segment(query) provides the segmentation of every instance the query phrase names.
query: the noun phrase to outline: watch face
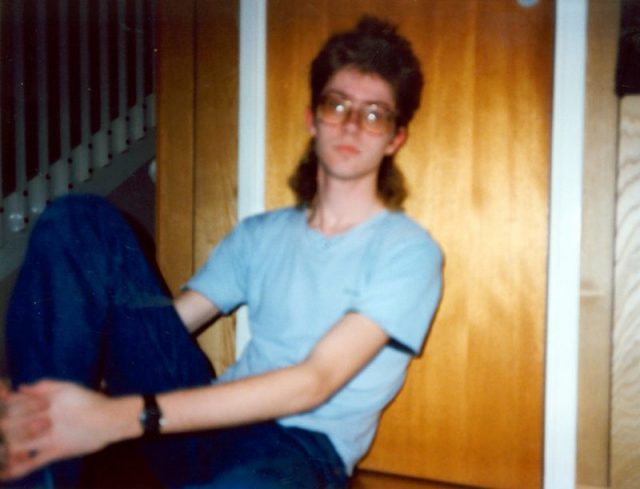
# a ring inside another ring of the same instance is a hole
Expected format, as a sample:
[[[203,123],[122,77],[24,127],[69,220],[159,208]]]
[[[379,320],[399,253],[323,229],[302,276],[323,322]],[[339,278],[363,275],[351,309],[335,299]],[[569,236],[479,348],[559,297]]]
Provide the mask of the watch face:
[[[145,435],[151,435],[158,434],[163,423],[162,413],[157,403],[157,401],[154,395],[143,395],[144,403],[144,407],[139,418],[141,424]]]

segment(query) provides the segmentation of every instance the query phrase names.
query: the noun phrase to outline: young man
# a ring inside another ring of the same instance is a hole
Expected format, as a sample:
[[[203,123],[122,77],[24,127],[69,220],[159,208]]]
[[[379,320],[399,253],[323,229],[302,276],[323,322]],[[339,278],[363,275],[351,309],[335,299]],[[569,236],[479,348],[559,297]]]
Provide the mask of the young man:
[[[4,478],[18,477],[58,460],[94,452],[116,442],[143,437],[140,444],[161,484],[168,487],[250,488],[345,488],[349,475],[372,441],[380,413],[401,387],[411,355],[419,353],[440,297],[442,255],[432,238],[399,210],[406,192],[393,158],[406,139],[408,124],[419,104],[423,75],[407,41],[385,22],[365,17],[354,30],[331,37],[314,60],[311,69],[312,101],[304,117],[312,139],[307,153],[291,181],[300,205],[245,219],[214,250],[208,260],[171,305],[139,253],[128,230],[112,209],[96,198],[68,198],[53,204],[37,225],[7,320],[12,380],[16,386],[50,377],[74,382],[42,381],[5,395],[7,412],[1,424],[6,443]],[[226,313],[248,304],[252,338],[237,362],[212,384],[208,364],[187,334]],[[59,484],[77,480],[77,464],[55,464],[50,472]],[[83,226],[78,237],[69,238],[70,229]]]

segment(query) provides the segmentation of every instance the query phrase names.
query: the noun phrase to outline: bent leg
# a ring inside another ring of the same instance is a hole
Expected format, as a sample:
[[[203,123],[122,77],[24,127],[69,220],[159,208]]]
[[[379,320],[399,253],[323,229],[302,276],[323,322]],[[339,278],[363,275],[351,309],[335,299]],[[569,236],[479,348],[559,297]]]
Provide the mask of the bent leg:
[[[46,376],[75,381],[96,389],[107,373],[118,376],[109,383],[113,383],[113,392],[120,393],[128,389],[166,389],[178,387],[184,382],[193,383],[188,374],[197,376],[196,384],[206,382],[210,374],[206,361],[183,328],[157,276],[145,259],[131,230],[117,211],[101,198],[92,196],[69,196],[54,202],[40,218],[33,231],[23,266],[17,280],[7,315],[7,345],[10,376],[16,384],[30,382]],[[199,359],[193,371],[173,379],[161,379],[170,383],[166,387],[158,386],[156,379],[147,387],[145,378],[130,364],[125,368],[105,368],[112,358],[120,361],[122,355],[116,350],[122,347],[137,354],[136,364],[147,369],[149,361],[162,357],[165,368],[173,376],[175,366],[166,363],[172,361],[184,367],[184,356]],[[148,349],[146,341],[155,341],[157,348]],[[161,349],[170,343],[169,353]],[[172,342],[165,340],[166,336],[172,336]],[[133,379],[125,379],[126,373]]]
[[[69,196],[54,202],[39,219],[33,231],[26,256],[10,302],[6,323],[9,372],[14,386],[35,381],[45,377],[70,380],[95,389],[104,386],[109,393],[154,392],[204,384],[210,381],[212,372],[205,356],[188,335],[154,271],[146,261],[131,230],[118,212],[102,199],[94,196]],[[77,464],[59,464],[55,471],[57,484],[71,487],[78,471]]]

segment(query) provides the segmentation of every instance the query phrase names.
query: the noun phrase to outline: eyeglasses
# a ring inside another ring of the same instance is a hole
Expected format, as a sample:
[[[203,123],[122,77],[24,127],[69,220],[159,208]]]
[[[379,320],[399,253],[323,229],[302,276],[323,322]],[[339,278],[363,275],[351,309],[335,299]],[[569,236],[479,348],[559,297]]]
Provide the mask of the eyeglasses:
[[[333,125],[339,125],[349,120],[352,112],[357,110],[358,116],[358,122],[363,129],[373,134],[384,134],[393,131],[395,126],[396,112],[376,103],[369,103],[357,105],[351,100],[335,92],[328,92],[321,95],[317,109],[317,115],[322,122]]]

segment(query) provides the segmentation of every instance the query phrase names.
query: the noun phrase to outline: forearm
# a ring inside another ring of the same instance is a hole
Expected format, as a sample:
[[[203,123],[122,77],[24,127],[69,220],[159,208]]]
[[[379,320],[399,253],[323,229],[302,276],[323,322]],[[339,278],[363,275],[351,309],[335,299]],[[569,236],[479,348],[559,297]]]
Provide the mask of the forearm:
[[[221,384],[158,395],[158,401],[165,419],[165,423],[162,429],[163,434],[204,429],[222,428],[264,421],[309,410],[324,402],[328,396],[327,390],[322,387],[317,375],[305,364],[295,366],[225,384]]]
[[[388,339],[386,333],[370,320],[356,314],[348,314],[341,322],[322,338],[307,358],[299,364],[225,384],[218,384],[201,388],[164,394],[157,398],[165,417],[163,431],[168,433],[213,428],[220,428],[263,421],[310,410],[324,403],[370,361],[386,343]]]
[[[309,410],[325,401],[329,394],[316,373],[307,365],[301,364],[296,366],[282,369],[224,384],[218,384],[161,394],[157,398],[164,420],[161,433],[173,433],[230,427],[264,421]],[[143,432],[138,418],[142,408],[142,396],[126,396],[128,397],[106,399],[102,414],[107,422],[110,443],[141,436]]]
[[[137,438],[143,435],[143,430],[139,418],[143,405],[142,397],[137,395],[115,398],[107,398],[102,413],[105,419],[104,426],[109,428],[106,430],[107,444],[115,443],[123,440]]]

